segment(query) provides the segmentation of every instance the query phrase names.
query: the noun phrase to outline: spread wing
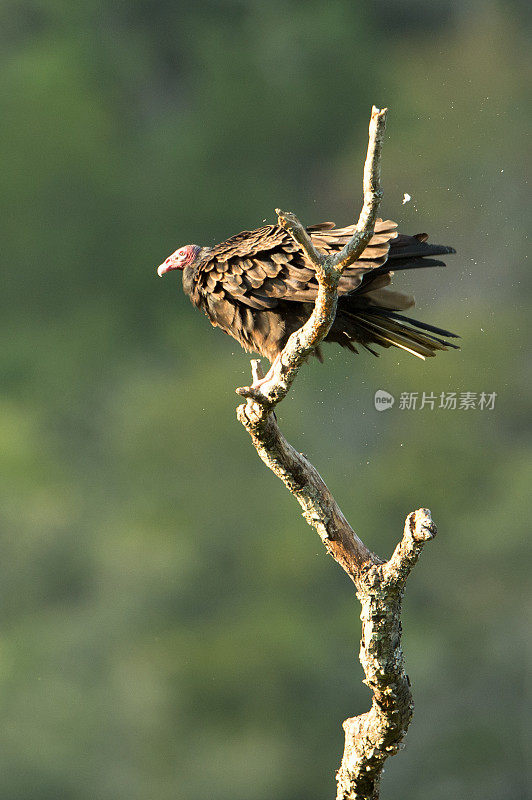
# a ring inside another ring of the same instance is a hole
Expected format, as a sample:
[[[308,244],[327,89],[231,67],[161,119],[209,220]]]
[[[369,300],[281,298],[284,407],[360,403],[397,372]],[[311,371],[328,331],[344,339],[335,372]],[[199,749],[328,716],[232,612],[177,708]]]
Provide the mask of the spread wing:
[[[228,315],[234,314],[234,301],[256,310],[276,309],[280,301],[314,302],[318,286],[314,270],[291,237],[284,229],[276,225],[268,225],[251,232],[244,231],[213,247],[199,264],[194,277],[195,289],[205,298],[209,298],[208,306],[215,305],[218,315],[225,306]],[[344,295],[357,288],[367,272],[383,265],[387,259],[391,241],[397,236],[395,222],[378,220],[375,227],[375,233],[359,260],[345,270],[339,285],[339,294]],[[333,223],[328,222],[306,228],[316,247],[325,252],[338,252],[353,236],[355,225],[336,229]],[[233,306],[233,310],[229,310],[228,303]]]

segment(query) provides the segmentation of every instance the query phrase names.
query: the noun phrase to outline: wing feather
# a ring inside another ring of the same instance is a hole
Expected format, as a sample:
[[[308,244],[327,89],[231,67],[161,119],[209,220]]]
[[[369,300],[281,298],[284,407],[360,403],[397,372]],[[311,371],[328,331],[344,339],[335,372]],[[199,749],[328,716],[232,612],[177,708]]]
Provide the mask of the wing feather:
[[[268,225],[253,231],[244,231],[208,250],[195,272],[194,280],[200,293],[214,293],[220,291],[226,294],[229,300],[242,303],[249,308],[263,309],[275,307],[274,300],[284,300],[298,302],[310,302],[315,300],[318,286],[314,269],[287,232],[278,225]],[[396,224],[388,220],[378,220],[375,229],[375,234],[358,261],[345,271],[339,285],[339,293],[344,294],[355,291],[360,285],[364,274],[384,264],[388,255],[390,241],[396,237]],[[335,229],[334,223],[326,222],[308,228],[314,244],[324,252],[331,253],[340,250],[354,234],[355,225]]]

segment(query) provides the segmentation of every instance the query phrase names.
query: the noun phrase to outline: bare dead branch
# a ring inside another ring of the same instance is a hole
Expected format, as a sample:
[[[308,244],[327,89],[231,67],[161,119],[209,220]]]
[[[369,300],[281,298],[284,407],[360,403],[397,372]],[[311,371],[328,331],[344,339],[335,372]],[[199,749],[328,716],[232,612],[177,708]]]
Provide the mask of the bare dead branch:
[[[305,520],[316,529],[327,550],[354,581],[362,565],[383,563],[362,542],[348,523],[325,483],[313,465],[286,440],[279,428],[273,412],[259,419],[249,418],[247,414],[249,410],[249,404],[238,407],[238,418],[247,429],[259,456],[263,461],[283,482],[301,505]]]
[[[354,581],[362,609],[361,617],[363,625],[360,658],[373,697],[371,710],[344,722],[345,748],[337,779],[338,789],[337,800],[377,800],[384,760],[399,750],[413,712],[409,680],[404,670],[400,636],[401,601],[407,576],[415,564],[423,546],[436,532],[428,510],[421,509],[408,515],[403,536],[389,561],[384,562],[369,550],[350,526],[320,475],[305,457],[290,445],[279,430],[273,409],[286,395],[301,366],[312,351],[328,333],[336,314],[338,282],[344,269],[358,258],[371,240],[382,194],[380,186],[380,160],[387,111],[373,107],[369,129],[369,142],[364,171],[364,201],[354,235],[340,253],[330,257],[318,252],[306,230],[295,214],[276,209],[280,225],[287,230],[316,269],[318,291],[313,312],[305,324],[293,334],[264,378],[258,358],[252,361],[253,385],[235,390],[248,401],[237,409],[238,418],[248,432],[260,458],[284,483],[300,504],[305,520],[316,529],[328,552]]]
[[[305,229],[295,214],[277,209],[279,224],[287,230],[315,266],[318,282],[318,292],[313,311],[309,319],[300,329],[291,335],[281,354],[274,362],[265,378],[254,386],[237,388],[237,394],[261,403],[263,409],[272,407],[285,397],[299,369],[313,350],[325,337],[334,321],[336,312],[338,283],[344,269],[355,261],[362,253],[372,237],[382,194],[380,183],[380,160],[386,121],[387,108],[380,110],[373,106],[369,128],[369,142],[364,171],[364,204],[353,237],[338,254],[328,257],[317,251]]]
[[[363,251],[372,237],[380,203],[383,195],[380,182],[381,174],[381,158],[382,146],[384,138],[387,109],[380,110],[373,106],[369,129],[369,137],[367,154],[364,168],[363,185],[364,200],[354,236],[335,257],[335,266],[339,269],[344,269],[355,261]]]
[[[311,238],[304,227],[295,214],[276,208],[275,212],[278,216],[279,225],[285,229],[300,246],[301,250],[306,254],[318,273],[322,272],[322,266],[324,262],[325,256],[316,249]]]

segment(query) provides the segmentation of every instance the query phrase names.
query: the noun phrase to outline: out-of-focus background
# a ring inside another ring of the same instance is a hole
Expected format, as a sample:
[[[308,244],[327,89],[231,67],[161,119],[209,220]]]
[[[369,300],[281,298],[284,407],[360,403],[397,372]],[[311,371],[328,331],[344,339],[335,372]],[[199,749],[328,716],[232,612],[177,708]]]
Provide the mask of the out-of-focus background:
[[[212,328],[183,295],[176,274],[159,281],[154,269],[176,247],[191,242],[207,245],[274,219],[274,206],[293,208],[308,225],[328,218],[347,225],[358,214],[370,104],[390,106],[383,165],[384,213],[408,232],[429,231],[432,240],[457,247],[446,269],[398,275],[398,284],[417,291],[418,317],[461,333],[464,347],[423,363],[397,350],[355,357],[328,347],[325,364],[310,363],[277,413],[285,433],[319,468],[358,533],[383,558],[394,549],[407,513],[422,504],[431,508],[440,531],[411,577],[404,606],[404,645],[417,708],[405,751],[387,764],[382,797],[485,800],[531,797],[525,756],[530,700],[530,551],[525,519],[531,472],[525,356],[529,355],[530,288],[526,226],[530,6],[524,2],[485,2],[230,0],[95,2],[4,0],[0,10],[2,191],[0,197],[3,282],[1,324],[0,791],[0,800],[315,800],[332,796],[343,744],[342,720],[369,707],[357,655],[360,630],[354,589],[301,518],[299,507],[259,460],[235,415],[235,387],[249,379],[249,359],[232,340]],[[496,393],[494,408],[439,409],[440,393]],[[381,388],[397,397],[393,409],[377,413],[372,397]],[[416,410],[400,409],[400,393],[420,393]],[[418,407],[423,391],[436,394],[435,409]]]

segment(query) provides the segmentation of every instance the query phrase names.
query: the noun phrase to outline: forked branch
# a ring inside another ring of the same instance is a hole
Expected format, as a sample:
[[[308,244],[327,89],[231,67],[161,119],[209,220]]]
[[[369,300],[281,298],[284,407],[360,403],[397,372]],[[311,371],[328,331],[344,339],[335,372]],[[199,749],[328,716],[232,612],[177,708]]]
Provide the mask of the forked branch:
[[[401,600],[406,580],[424,544],[437,533],[427,509],[421,509],[409,515],[405,525],[403,537],[389,561],[384,562],[369,550],[350,526],[320,475],[307,459],[289,444],[279,429],[273,409],[286,395],[300,368],[314,348],[325,338],[335,318],[338,294],[338,283],[344,269],[358,259],[371,240],[382,195],[380,184],[380,160],[387,112],[373,107],[370,121],[368,150],[364,170],[364,202],[353,237],[337,255],[327,256],[316,249],[305,228],[294,214],[276,209],[279,223],[294,239],[315,268],[318,284],[317,298],[311,316],[303,326],[292,335],[264,379],[258,359],[252,361],[253,385],[235,390],[248,401],[237,409],[237,416],[248,432],[260,458],[284,483],[301,505],[305,519],[316,529],[327,550],[354,582],[362,608],[361,618],[363,623],[360,658],[373,697],[370,711],[344,722],[345,748],[337,779],[337,800],[376,800],[379,796],[379,783],[385,759],[398,751],[412,715],[413,705],[408,677],[404,671],[400,635]]]

